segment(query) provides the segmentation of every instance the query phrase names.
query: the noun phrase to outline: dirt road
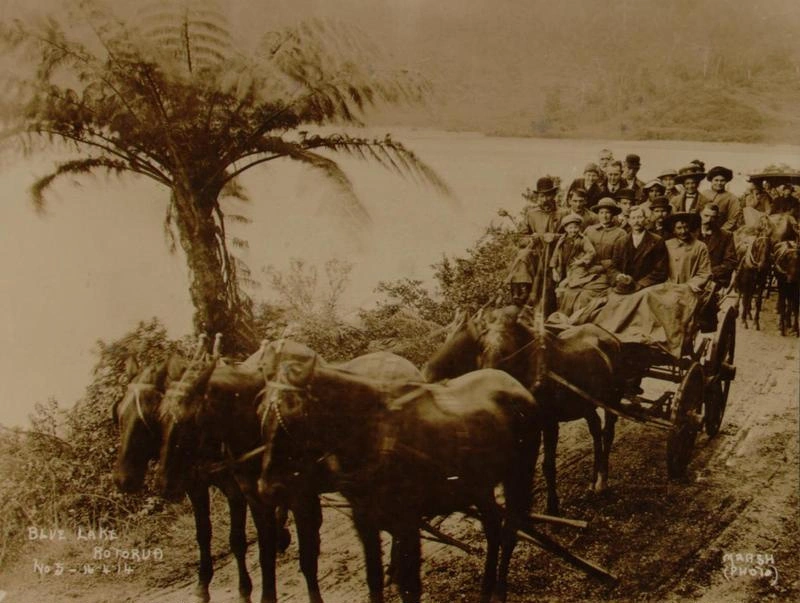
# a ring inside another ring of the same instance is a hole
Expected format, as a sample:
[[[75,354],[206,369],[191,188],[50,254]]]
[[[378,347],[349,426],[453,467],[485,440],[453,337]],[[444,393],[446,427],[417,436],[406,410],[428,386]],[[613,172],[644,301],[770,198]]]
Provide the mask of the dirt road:
[[[667,482],[665,462],[666,434],[625,420],[619,423],[612,458],[610,490],[599,497],[588,492],[591,465],[590,442],[584,423],[562,426],[559,452],[559,489],[564,515],[589,521],[586,531],[563,527],[545,529],[579,555],[602,565],[618,576],[620,582],[612,588],[580,573],[553,556],[527,543],[520,543],[512,564],[509,601],[685,600],[722,601],[800,601],[800,564],[798,560],[798,382],[798,339],[779,337],[770,311],[762,332],[738,330],[736,361],[738,370],[721,431],[713,440],[700,434],[686,481]],[[77,578],[69,582],[33,581],[23,590],[9,591],[7,602],[44,601],[190,603],[192,587],[189,582],[156,588],[146,585],[146,575],[99,583]],[[347,603],[366,600],[362,553],[352,529],[341,509],[325,509],[319,577],[327,603]],[[424,544],[423,582],[426,602],[476,601],[483,559],[431,542]],[[280,601],[297,602],[306,600],[304,583],[297,564],[297,550],[294,543],[280,561],[279,578]],[[227,561],[218,570],[212,584],[212,600],[219,603],[237,602],[234,565]],[[459,516],[452,516],[441,525],[443,530],[482,548],[480,526]],[[537,487],[536,511],[544,510],[543,491]],[[389,589],[388,601],[399,601],[396,591]],[[255,550],[250,552],[251,566],[256,564]]]

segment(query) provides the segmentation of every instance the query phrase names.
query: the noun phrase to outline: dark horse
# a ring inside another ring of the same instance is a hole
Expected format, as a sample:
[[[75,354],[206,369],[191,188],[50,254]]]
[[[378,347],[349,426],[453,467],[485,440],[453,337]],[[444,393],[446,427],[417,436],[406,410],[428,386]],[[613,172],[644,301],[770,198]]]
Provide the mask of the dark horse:
[[[120,430],[120,445],[114,472],[114,482],[122,492],[135,492],[142,488],[149,461],[158,459],[162,438],[160,411],[163,395],[170,383],[180,378],[186,367],[186,360],[174,355],[168,361],[148,366],[140,371],[133,359],[128,362],[128,378],[130,382],[124,397],[113,404],[112,415]],[[210,601],[209,585],[213,575],[213,563],[211,553],[211,541],[212,529],[210,518],[209,487],[213,485],[223,492],[228,502],[230,515],[230,545],[238,566],[240,600],[247,601],[252,590],[252,583],[246,567],[246,553],[247,545],[245,529],[246,507],[244,498],[230,471],[221,471],[203,480],[193,480],[185,483],[185,492],[190,499],[195,520],[196,536],[200,554],[197,585],[194,592],[199,600],[206,602]]]
[[[214,451],[224,450],[224,465],[233,476],[249,507],[257,532],[262,581],[261,603],[277,602],[275,567],[279,532],[279,507],[265,502],[258,493],[257,484],[261,468],[261,443],[256,401],[265,383],[257,363],[264,351],[264,346],[244,363],[228,364],[222,361],[213,361],[194,375],[171,388],[161,409],[161,421],[164,434],[160,457],[162,490],[168,495],[181,490],[187,483],[217,473],[220,463],[215,462]],[[297,529],[301,568],[306,580],[309,599],[312,603],[322,603],[317,578],[317,562],[319,550],[319,528],[321,517],[318,498],[314,496],[292,507]]]
[[[779,317],[779,324],[781,335],[785,335],[788,328],[800,337],[800,329],[798,323],[798,312],[800,308],[800,247],[796,241],[788,241],[777,244],[774,251],[774,270],[778,286],[778,298],[777,309]]]
[[[310,454],[314,442],[309,442],[304,451],[304,457],[298,460],[286,459],[291,465],[291,471],[287,468],[284,474],[289,477],[283,480],[281,486],[262,492],[263,496],[275,503],[294,506],[300,501],[309,500],[311,496],[337,490],[336,483],[331,467],[327,464],[330,459],[321,449],[315,454]],[[381,351],[366,354],[342,363],[336,363],[332,365],[340,370],[383,381],[411,381],[420,382],[424,380],[423,375],[415,365],[405,358],[389,352]],[[278,357],[283,361],[291,359],[291,344],[287,347],[286,340],[280,340],[268,345],[261,361],[261,366],[265,380],[274,379],[278,366]],[[262,438],[266,441],[272,441],[274,434],[269,433],[270,426],[274,428],[266,414],[271,405],[262,399],[258,408],[262,429]],[[390,563],[390,578],[395,579],[395,567]],[[302,347],[301,352],[305,353],[306,348]]]
[[[743,228],[736,232],[737,248],[737,254],[740,258],[736,279],[736,286],[741,296],[742,317],[743,327],[748,328],[748,318],[754,322],[756,330],[760,330],[760,314],[762,306],[763,294],[771,271],[770,258],[772,245],[770,221],[764,217],[761,227],[754,230]],[[755,304],[755,316],[752,315],[753,300]]]
[[[324,364],[310,348],[288,341],[283,343],[289,360],[278,357],[276,376],[268,381],[264,408],[266,442],[261,488],[268,494],[279,492],[290,477],[292,460],[315,455],[321,450],[332,458],[338,488],[352,505],[354,524],[364,546],[371,603],[383,602],[380,530],[386,530],[394,537],[393,554],[398,586],[404,603],[421,601],[421,555],[419,529],[423,518],[478,507],[488,542],[481,600],[505,600],[509,561],[517,539],[516,532],[527,516],[530,504],[534,458],[537,408],[530,392],[506,373],[489,369],[470,373],[444,385],[375,380]],[[494,486],[503,483],[506,501],[506,522],[494,497]]]
[[[423,371],[429,381],[451,378],[480,367],[502,369],[516,378],[534,393],[541,411],[541,426],[544,436],[543,472],[547,483],[547,512],[557,515],[559,503],[556,488],[556,451],[560,423],[585,418],[593,439],[594,451],[593,488],[599,492],[607,488],[609,455],[614,436],[616,416],[606,411],[604,427],[594,404],[574,391],[554,380],[553,373],[593,397],[611,406],[618,405],[622,396],[624,378],[618,373],[621,362],[621,346],[617,338],[602,328],[588,324],[567,329],[557,336],[548,332],[542,337],[536,335],[536,329],[526,326],[516,305],[481,313],[479,317],[465,318],[439,350],[431,357]]]
[[[772,247],[772,242],[769,232],[761,232],[750,235],[742,235],[737,249],[740,257],[736,280],[736,287],[742,298],[742,323],[745,329],[749,328],[746,320],[751,319],[756,326],[756,331],[760,330],[761,306],[770,271],[770,251]],[[751,315],[754,300],[755,302],[755,316]]]

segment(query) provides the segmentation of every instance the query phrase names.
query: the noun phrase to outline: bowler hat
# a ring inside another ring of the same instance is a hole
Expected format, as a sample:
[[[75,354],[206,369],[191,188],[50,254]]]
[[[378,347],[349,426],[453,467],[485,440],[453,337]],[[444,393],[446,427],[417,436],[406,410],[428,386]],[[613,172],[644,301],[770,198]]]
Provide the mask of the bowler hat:
[[[630,188],[626,187],[627,188],[622,188],[617,190],[614,194],[614,198],[617,202],[621,199],[627,199],[631,201],[636,200],[636,194],[634,190]]]
[[[536,189],[533,191],[536,193],[544,193],[553,192],[557,190],[558,188],[551,177],[545,176],[537,180]]]
[[[628,167],[632,167],[637,168],[641,167],[641,160],[638,154],[628,154],[625,159],[625,163]]]
[[[693,164],[684,167],[678,170],[677,179],[682,182],[688,178],[691,178],[698,182],[704,179],[706,175],[702,168],[695,164]]]
[[[692,212],[677,212],[677,213],[666,216],[663,223],[665,230],[669,231],[673,230],[676,222],[681,221],[687,222],[690,230],[697,230],[700,226],[700,218],[699,214]]]
[[[727,168],[720,166],[716,166],[710,169],[706,177],[710,181],[715,177],[720,175],[724,177],[726,181],[731,181],[733,178],[733,171]]]
[[[609,197],[605,197],[600,199],[597,205],[593,206],[590,210],[596,213],[601,209],[607,209],[611,211],[613,215],[618,215],[622,211],[615,201],[615,200]]]
[[[559,227],[559,231],[562,231],[567,224],[574,223],[582,224],[583,220],[581,216],[575,213],[568,213],[562,217]]]
[[[673,169],[666,169],[661,172],[656,178],[661,179],[667,177],[673,177],[673,178],[677,176],[677,171]]]
[[[614,288],[614,292],[618,294],[625,295],[630,294],[636,291],[636,282],[629,276],[625,279],[621,279],[616,281]]]
[[[667,197],[661,196],[657,196],[650,204],[650,210],[659,209],[666,209],[669,214],[672,209]]]

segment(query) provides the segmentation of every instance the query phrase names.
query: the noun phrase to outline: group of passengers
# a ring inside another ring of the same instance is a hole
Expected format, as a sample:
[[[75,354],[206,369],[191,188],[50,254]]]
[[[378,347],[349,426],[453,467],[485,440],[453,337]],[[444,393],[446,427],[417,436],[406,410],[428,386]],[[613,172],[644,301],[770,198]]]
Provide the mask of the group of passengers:
[[[613,290],[617,294],[626,295],[665,281],[686,285],[698,296],[708,298],[716,290],[728,287],[737,262],[733,233],[743,222],[743,208],[752,208],[765,213],[785,213],[792,221],[800,219],[800,203],[789,184],[773,191],[766,184],[752,183],[750,189],[741,199],[725,188],[734,175],[730,169],[717,165],[706,172],[704,162],[697,160],[679,170],[664,170],[655,181],[644,183],[637,176],[642,163],[638,154],[627,155],[624,162],[615,161],[610,151],[603,149],[599,163],[586,165],[582,177],[572,181],[563,199],[556,179],[546,176],[538,179],[536,188],[525,197],[531,202],[525,209],[521,245],[508,276],[513,302],[521,306],[543,295],[546,313],[557,310],[568,316]],[[701,191],[699,186],[707,180],[711,187]]]

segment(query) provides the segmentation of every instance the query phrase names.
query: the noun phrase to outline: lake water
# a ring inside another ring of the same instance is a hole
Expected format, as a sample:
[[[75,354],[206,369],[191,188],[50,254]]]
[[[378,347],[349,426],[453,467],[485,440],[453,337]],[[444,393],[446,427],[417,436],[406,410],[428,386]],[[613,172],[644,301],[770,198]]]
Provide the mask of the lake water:
[[[254,223],[229,229],[251,243],[242,256],[258,280],[265,280],[264,269],[270,265],[285,270],[290,258],[302,258],[317,265],[334,256],[354,264],[344,301],[348,311],[372,303],[376,282],[404,277],[418,278],[430,284],[430,265],[446,254],[462,254],[503,207],[515,214],[524,203],[520,193],[545,173],[560,176],[565,185],[580,174],[585,163],[597,160],[600,148],[609,147],[619,159],[634,151],[642,157],[641,179],[650,180],[663,168],[679,168],[695,158],[705,160],[707,168],[721,164],[734,170],[737,178],[728,186],[736,193],[745,189],[744,175],[774,162],[800,166],[800,147],[659,141],[643,142],[553,140],[489,137],[478,134],[392,129],[394,138],[410,147],[446,180],[454,195],[445,199],[429,187],[399,177],[371,163],[345,157],[341,162],[373,220],[371,226],[355,233],[324,208],[334,205],[335,195],[322,177],[290,163],[267,164],[242,178],[252,202],[233,204],[228,210],[248,215]],[[35,216],[26,193],[36,177],[47,173],[47,159],[2,164],[3,232],[0,246],[0,423],[22,424],[33,403],[54,395],[63,403],[70,403],[80,396],[95,358],[91,351],[96,340],[115,338],[134,327],[137,321],[158,315],[176,337],[191,330],[191,312],[183,257],[167,253],[162,227],[167,191],[143,180],[96,177],[62,181],[50,192],[47,216]],[[253,294],[267,298],[270,292],[264,286]],[[382,138],[386,128],[368,133]]]

